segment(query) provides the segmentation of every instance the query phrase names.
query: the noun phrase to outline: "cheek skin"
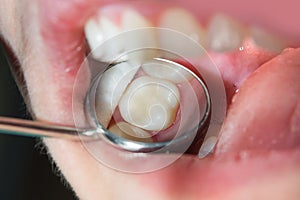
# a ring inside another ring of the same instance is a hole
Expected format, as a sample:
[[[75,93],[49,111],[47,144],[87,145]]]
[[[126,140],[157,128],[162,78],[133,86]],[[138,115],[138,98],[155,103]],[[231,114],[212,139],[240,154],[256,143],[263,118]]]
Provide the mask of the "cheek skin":
[[[21,29],[21,15],[22,13],[17,11],[20,11],[21,4],[17,4],[17,0],[1,0],[0,5],[0,36],[6,41],[16,54],[17,56],[21,56],[22,54],[21,49],[23,45],[21,38],[22,38]]]

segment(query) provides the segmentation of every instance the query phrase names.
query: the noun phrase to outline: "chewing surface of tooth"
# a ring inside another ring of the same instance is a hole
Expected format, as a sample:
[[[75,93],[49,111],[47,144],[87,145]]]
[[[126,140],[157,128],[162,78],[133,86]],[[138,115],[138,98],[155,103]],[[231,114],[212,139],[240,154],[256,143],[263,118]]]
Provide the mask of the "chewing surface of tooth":
[[[191,80],[192,76],[189,72],[184,69],[173,65],[168,63],[147,63],[142,65],[142,69],[149,75],[153,77],[154,77],[171,81],[171,82],[176,83],[187,82],[190,78]]]
[[[125,122],[120,122],[118,123],[113,125],[109,127],[109,131],[113,132],[112,133],[129,140],[144,142],[153,142],[153,139],[152,139],[150,134],[147,132],[139,128],[129,124]]]
[[[120,99],[129,83],[130,83],[137,71],[139,67],[135,67],[127,63],[121,63],[105,71],[100,80],[97,88],[96,99],[96,110],[98,119],[101,124],[105,127],[107,127],[111,119],[113,113],[115,109],[118,104]]]
[[[241,45],[245,36],[245,30],[239,23],[228,17],[223,15],[215,15],[210,21],[208,27],[209,46],[211,50],[215,51],[220,52],[230,51],[238,49]]]
[[[143,76],[134,80],[128,87],[127,91],[124,94],[120,101],[119,106],[120,111],[121,115],[125,121],[143,129],[153,131],[159,131],[168,128],[174,121],[176,117],[179,105],[180,99],[179,95],[179,91],[175,84],[168,81],[147,76]]]
[[[279,37],[266,31],[261,28],[257,27],[250,27],[250,33],[255,43],[259,46],[265,49],[275,53],[279,53],[288,46],[288,42],[282,38]]]
[[[159,22],[159,26],[165,28],[169,28],[180,32],[186,35],[200,44],[205,47],[207,44],[206,34],[204,28],[202,28],[200,24],[198,24],[195,18],[187,11],[183,9],[177,8],[173,8],[165,11],[161,17],[161,18]],[[185,45],[181,43],[175,43],[171,41],[174,41],[169,39],[170,35],[163,33],[160,34],[160,43],[162,43],[162,46],[167,46],[171,48],[169,49],[176,49],[181,48]],[[190,51],[188,47],[186,47],[186,51]],[[194,52],[189,52],[191,53],[187,53],[187,54],[191,54]]]

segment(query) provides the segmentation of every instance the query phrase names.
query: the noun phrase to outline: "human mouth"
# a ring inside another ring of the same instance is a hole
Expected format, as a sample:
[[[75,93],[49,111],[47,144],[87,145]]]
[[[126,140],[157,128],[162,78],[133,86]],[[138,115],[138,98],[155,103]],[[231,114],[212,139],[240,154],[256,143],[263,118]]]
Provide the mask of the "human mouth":
[[[147,10],[140,9],[138,12],[134,6],[122,5],[112,5],[103,7],[93,16],[89,18],[84,28],[87,41],[90,48],[92,57],[100,62],[106,62],[110,63],[116,57],[130,51],[134,45],[144,45],[145,41],[155,47],[160,48],[166,48],[176,52],[181,48],[181,52],[185,52],[184,56],[190,59],[196,59],[200,60],[195,68],[200,69],[202,65],[207,65],[213,68],[214,66],[207,59],[195,54],[193,48],[180,42],[177,43],[170,39],[172,35],[152,29],[144,33],[139,32],[129,39],[124,37],[115,42],[99,48],[106,41],[120,34],[134,29],[151,27],[166,28],[181,32],[190,38],[195,41],[205,49],[216,64],[222,75],[222,78],[225,84],[228,103],[231,104],[231,98],[250,74],[285,48],[291,45],[291,42],[254,25],[250,24],[244,24],[228,16],[220,14],[215,14],[201,22],[187,10],[177,7],[166,8],[162,7],[157,8],[157,5],[149,5]],[[100,83],[107,86],[116,85],[116,79],[119,85],[125,86],[118,97],[110,100],[102,92],[98,101],[103,102],[107,101],[107,104],[103,103],[101,108],[97,109],[102,120],[106,117],[104,126],[107,128],[115,109],[119,108],[124,121],[128,122],[133,125],[143,129],[142,125],[133,121],[128,118],[129,114],[124,112],[124,100],[122,102],[122,95],[127,96],[125,90],[127,86],[133,91],[143,85],[142,82],[137,85],[127,80],[122,81],[125,71],[121,73],[116,70],[114,74],[110,73],[111,78],[105,78],[106,82]],[[145,68],[146,64],[141,63],[149,61],[149,51],[139,53],[136,57],[125,58],[121,61],[138,62],[141,66],[141,70],[137,69],[133,72],[141,71],[149,78],[157,78],[158,74],[160,79],[170,81],[169,76],[170,72],[164,72],[163,67],[158,73]],[[165,104],[164,109],[168,115],[161,113],[160,117],[165,116],[176,116],[177,108],[169,110]],[[167,128],[172,122],[175,122],[175,118],[171,119],[167,117],[159,122],[157,121],[151,126],[162,127],[158,124],[167,121]],[[147,116],[150,110],[145,108],[142,102],[135,101],[134,107],[140,106],[138,109],[142,110]],[[110,102],[121,102],[121,104],[112,106],[107,116],[101,115],[101,111],[106,110],[110,107]],[[174,85],[179,78],[177,75],[171,81]],[[158,56],[166,57],[166,55],[159,55],[159,52],[150,52]],[[144,95],[149,97],[152,95],[144,93]],[[144,36],[148,40],[141,40]],[[117,88],[110,88],[112,92]],[[139,80],[148,80],[146,77]],[[155,102],[155,106],[161,103]],[[147,128],[143,131],[150,131]],[[171,60],[177,59],[170,57]],[[182,99],[186,97],[181,95]],[[152,131],[158,131],[154,129]]]
[[[50,53],[55,61],[58,57],[57,52],[61,53],[59,59],[66,62],[56,66],[56,71],[66,71],[67,66],[69,70],[66,76],[70,78],[60,83],[66,85],[69,79],[72,85],[77,70],[84,58],[85,50],[83,28],[86,24],[86,32],[85,36],[89,42],[91,49],[98,44],[94,39],[108,36],[119,33],[129,27],[130,28],[142,27],[151,25],[156,26],[163,26],[177,30],[182,32],[182,29],[191,31],[183,33],[195,39],[208,50],[222,74],[226,89],[228,101],[231,104],[232,97],[248,77],[259,67],[271,59],[280,51],[287,46],[283,41],[286,39],[275,39],[275,41],[270,42],[266,39],[264,31],[259,30],[246,27],[240,22],[237,22],[229,17],[217,15],[213,17],[211,23],[207,21],[203,20],[204,23],[200,26],[199,19],[184,10],[180,9],[181,20],[188,19],[189,22],[185,23],[187,27],[180,27],[178,24],[174,23],[172,10],[161,8],[156,12],[149,14],[137,11],[131,5],[129,10],[119,7],[118,15],[110,14],[114,17],[110,18],[109,14],[105,15],[105,9],[103,9],[104,14],[98,19],[97,10],[94,9],[84,16],[85,20],[78,20],[78,25],[64,29],[56,27],[54,31],[61,30],[62,34],[53,38],[51,36],[51,31],[46,34],[45,41],[50,47]],[[235,42],[227,44],[222,42],[226,38],[226,34],[231,36],[232,34],[236,35]],[[185,162],[189,161],[190,157],[185,156],[174,166],[179,166]],[[100,52],[95,52],[95,59],[105,60],[105,56]],[[95,31],[87,30],[88,23],[88,19],[97,21],[89,28],[97,30]],[[123,14],[126,15],[122,23],[115,21],[116,16],[121,18]],[[231,151],[234,155],[238,154],[240,149],[238,148]],[[242,146],[243,137],[240,137],[237,142]],[[202,177],[204,175],[195,169],[191,174],[199,173]],[[77,53],[72,54],[77,47],[81,47]],[[224,27],[224,32],[216,29],[220,27]],[[164,171],[164,173],[174,172],[175,167],[168,172]],[[72,112],[71,108],[64,108],[69,110],[70,116]],[[201,164],[201,159],[194,162]],[[294,158],[299,159],[297,153]],[[210,158],[202,162],[208,162]],[[133,15],[135,19],[130,20]],[[133,22],[128,24],[128,20]],[[224,24],[220,26],[214,24]],[[152,40],[156,43],[156,38]],[[241,46],[244,50],[240,50]],[[293,146],[297,146],[294,142]],[[225,150],[222,152],[230,152]],[[233,156],[233,160],[237,157]],[[220,163],[215,165],[220,166]],[[197,33],[195,37],[194,32]],[[69,58],[67,61],[65,57]],[[61,42],[58,38],[62,39]],[[192,177],[188,180],[191,181]],[[234,136],[228,138],[234,138]],[[193,162],[195,158],[192,158]]]

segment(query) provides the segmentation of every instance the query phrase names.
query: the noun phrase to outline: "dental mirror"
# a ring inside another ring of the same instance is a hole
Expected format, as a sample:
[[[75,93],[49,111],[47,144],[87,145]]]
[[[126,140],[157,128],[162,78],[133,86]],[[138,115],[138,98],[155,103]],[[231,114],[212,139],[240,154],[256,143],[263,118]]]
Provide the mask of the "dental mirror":
[[[222,78],[218,70],[202,46],[188,36],[173,30],[160,28],[143,28],[121,33],[104,41],[95,49],[91,49],[90,53],[83,62],[74,85],[73,99],[83,96],[82,77],[89,72],[90,85],[86,92],[81,106],[84,114],[77,113],[80,108],[79,104],[73,104],[73,116],[77,128],[88,127],[90,136],[99,139],[92,141],[84,139],[84,135],[80,134],[83,144],[95,159],[111,168],[128,173],[144,173],[160,169],[169,165],[177,160],[184,153],[198,154],[200,148],[199,156],[203,157],[210,153],[205,142],[209,141],[212,146],[212,139],[217,137],[224,119],[226,110],[226,96]],[[160,35],[168,35],[168,41],[160,41]],[[146,35],[157,35],[155,41]],[[209,64],[203,64],[202,60],[209,61]]]

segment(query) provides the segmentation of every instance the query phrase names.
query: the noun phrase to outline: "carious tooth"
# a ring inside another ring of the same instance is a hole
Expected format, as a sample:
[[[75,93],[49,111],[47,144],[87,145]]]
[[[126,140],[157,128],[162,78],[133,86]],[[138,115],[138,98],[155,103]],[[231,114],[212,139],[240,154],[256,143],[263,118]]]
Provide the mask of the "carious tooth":
[[[259,46],[267,50],[269,50],[275,53],[279,53],[284,49],[288,47],[288,41],[287,41],[280,37],[276,35],[270,33],[263,29],[259,27],[253,26],[255,27],[250,27],[250,33],[255,43]]]
[[[146,48],[156,48],[158,47],[158,43],[156,33],[154,29],[146,29],[142,32],[136,32],[132,31],[126,40],[125,46],[125,50],[139,49]],[[128,9],[123,12],[122,17],[122,30],[125,31],[133,30],[139,28],[148,28],[153,27],[152,23],[146,19],[146,18],[136,11],[131,9]],[[134,61],[140,64],[143,61],[151,59],[157,54],[155,51],[146,51],[140,50],[142,51],[135,51],[132,55],[128,54],[128,59],[132,62]]]
[[[142,128],[146,130],[155,131],[159,131],[168,128],[174,121],[176,117],[179,105],[180,100],[180,96],[179,91],[176,85],[166,80],[146,76],[142,76],[134,80],[128,87],[121,99],[119,105],[120,113],[124,120],[133,125]]]
[[[200,44],[205,47],[206,47],[207,43],[206,34],[204,28],[202,28],[200,24],[198,24],[195,18],[187,11],[183,9],[179,8],[172,8],[167,10],[163,13],[163,14],[159,22],[160,27],[172,29],[180,32],[186,35]],[[160,36],[160,44],[161,42],[163,47],[164,46],[170,47],[170,49],[178,49],[185,48],[183,43],[175,43],[171,38],[168,38],[171,36],[163,32]],[[187,52],[187,55],[193,55],[193,52]],[[187,51],[191,51],[187,45],[186,50]]]
[[[175,64],[168,63],[150,62],[142,65],[142,69],[149,75],[153,77],[154,77],[171,81],[171,82],[176,83],[187,82],[190,78],[191,80],[192,76],[189,72],[182,68],[175,66],[173,65]]]
[[[211,50],[218,52],[222,52],[235,50],[237,49],[241,46],[246,33],[245,29],[238,22],[227,16],[221,15],[215,15],[210,21],[208,27],[209,46]]]
[[[133,66],[127,63],[123,62],[109,69],[103,73],[97,87],[95,104],[96,102],[96,111],[99,122],[105,127],[107,127],[116,108],[125,90],[128,85],[132,80],[136,73],[138,69],[138,67]]]
[[[111,126],[110,126],[108,130],[117,135],[126,139],[134,141],[145,142],[153,142],[153,140],[148,132],[140,128],[134,126],[125,122],[120,122]]]

